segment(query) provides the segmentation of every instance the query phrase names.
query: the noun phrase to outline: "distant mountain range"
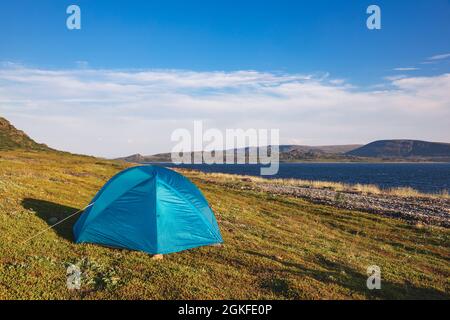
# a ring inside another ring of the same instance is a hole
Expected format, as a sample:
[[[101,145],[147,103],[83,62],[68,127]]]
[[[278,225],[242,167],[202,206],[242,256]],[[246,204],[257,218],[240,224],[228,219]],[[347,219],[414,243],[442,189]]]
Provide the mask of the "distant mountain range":
[[[345,153],[362,146],[360,145],[346,145],[324,146],[286,145],[280,145],[279,147],[280,157],[282,161],[294,161],[299,159],[306,160],[317,160],[321,159],[338,160],[346,157]],[[130,162],[136,162],[140,163],[145,162],[171,162],[171,153],[161,153],[153,155],[145,156],[140,154],[136,154],[123,158],[119,158],[119,160],[124,160]],[[257,148],[252,147],[233,150],[235,154],[246,152],[248,160],[249,154],[256,154]],[[193,157],[200,152],[192,152],[189,154]]]
[[[381,140],[370,143],[366,145],[339,145],[317,146],[291,145],[279,145],[280,160],[284,162],[307,161],[326,162],[330,162],[334,161],[341,162],[347,161],[351,162],[384,161],[435,161],[450,162],[450,143],[431,142],[416,140],[408,140]],[[50,151],[57,151],[44,144],[37,143],[22,131],[17,129],[7,120],[0,116],[0,150],[11,150],[16,149]],[[136,154],[118,159],[124,161],[140,163],[147,162],[171,162],[171,153],[163,153],[147,156]],[[253,156],[248,154],[256,154],[256,148],[234,149],[235,154],[246,152],[246,159]],[[191,158],[196,154],[191,153]]]
[[[439,161],[446,162],[450,161],[450,143],[429,142],[416,140],[382,140],[363,145],[341,145],[319,146],[289,145],[279,145],[280,161],[286,162],[305,161],[343,162],[347,161],[351,162],[402,161]],[[171,153],[163,153],[147,156],[137,154],[119,159],[125,161],[142,163],[147,162],[171,162]],[[247,152],[246,160],[249,152],[255,154],[256,148],[246,148],[244,149],[234,149],[235,154],[245,151]],[[191,157],[194,157],[195,153],[191,153]]]

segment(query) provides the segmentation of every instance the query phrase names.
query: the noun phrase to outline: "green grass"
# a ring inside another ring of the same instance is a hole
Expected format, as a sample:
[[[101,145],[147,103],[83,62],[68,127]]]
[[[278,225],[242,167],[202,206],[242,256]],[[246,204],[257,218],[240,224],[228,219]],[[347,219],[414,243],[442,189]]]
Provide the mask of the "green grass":
[[[237,181],[231,186],[222,183],[225,177],[207,175],[195,172],[184,172],[204,193],[216,214],[225,243],[222,247],[204,247],[165,256],[163,261],[152,260],[146,253],[107,248],[97,245],[72,243],[71,227],[76,219],[70,220],[23,245],[23,241],[47,227],[49,218],[66,216],[85,206],[108,179],[128,164],[93,158],[48,152],[2,151],[0,155],[0,299],[260,299],[351,299],[450,298],[450,269],[449,230],[445,228],[409,225],[399,220],[309,203],[303,200],[284,196],[275,196],[246,188]],[[71,263],[78,264],[84,274],[81,290],[67,290],[66,285],[66,268]],[[382,273],[382,289],[370,291],[366,287],[366,268],[371,265],[380,265]]]

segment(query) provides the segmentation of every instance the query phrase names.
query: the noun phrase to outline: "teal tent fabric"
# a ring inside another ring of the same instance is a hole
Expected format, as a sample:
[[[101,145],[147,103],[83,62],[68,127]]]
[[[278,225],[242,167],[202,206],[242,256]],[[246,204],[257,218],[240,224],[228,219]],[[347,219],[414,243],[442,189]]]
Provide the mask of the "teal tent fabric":
[[[143,251],[152,254],[166,254],[201,246],[214,244],[223,242],[217,222],[214,215],[205,198],[195,185],[182,175],[163,167],[149,165],[130,168],[119,173],[107,182],[91,202],[91,206],[80,216],[73,229],[76,243],[96,243],[114,247]]]

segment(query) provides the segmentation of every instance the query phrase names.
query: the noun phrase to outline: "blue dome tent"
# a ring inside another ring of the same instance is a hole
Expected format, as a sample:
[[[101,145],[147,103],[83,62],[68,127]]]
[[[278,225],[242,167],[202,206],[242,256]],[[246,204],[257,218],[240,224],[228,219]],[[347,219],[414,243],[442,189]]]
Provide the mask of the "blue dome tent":
[[[110,180],[105,185],[96,195],[89,206],[75,224],[73,229],[76,243],[96,243],[114,247],[143,251],[152,254],[164,254],[176,252],[200,246],[209,245],[223,242],[218,225],[212,211],[203,195],[192,182],[183,176],[171,170],[156,166],[140,166],[130,168],[119,173]]]

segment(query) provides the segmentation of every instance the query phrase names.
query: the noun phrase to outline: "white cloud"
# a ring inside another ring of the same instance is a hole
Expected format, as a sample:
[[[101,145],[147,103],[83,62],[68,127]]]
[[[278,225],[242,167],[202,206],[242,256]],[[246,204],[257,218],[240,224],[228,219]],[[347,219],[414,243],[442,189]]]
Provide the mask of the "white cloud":
[[[420,69],[416,67],[397,67],[399,68],[395,68],[392,70],[397,71],[415,71]]]
[[[447,54],[443,54],[435,55],[433,56],[428,58],[427,60],[442,60],[450,57],[450,53],[445,53]]]
[[[114,157],[138,152],[146,154],[169,151],[173,145],[170,141],[171,132],[178,127],[192,129],[192,120],[204,120],[206,128],[279,128],[283,144],[298,140],[305,144],[363,143],[382,138],[415,138],[445,141],[450,141],[450,95],[450,74],[428,77],[393,77],[388,80],[387,85],[362,91],[346,81],[325,76],[247,71],[223,72],[203,72],[172,70],[98,70],[92,69],[56,70],[36,69],[10,64],[0,67],[0,114],[8,118],[35,138],[54,147],[75,152]]]

